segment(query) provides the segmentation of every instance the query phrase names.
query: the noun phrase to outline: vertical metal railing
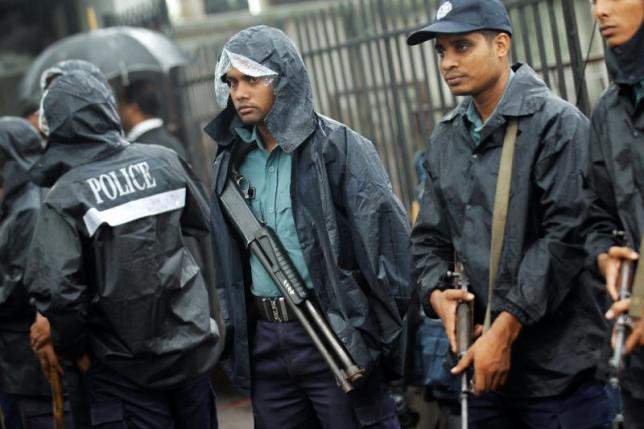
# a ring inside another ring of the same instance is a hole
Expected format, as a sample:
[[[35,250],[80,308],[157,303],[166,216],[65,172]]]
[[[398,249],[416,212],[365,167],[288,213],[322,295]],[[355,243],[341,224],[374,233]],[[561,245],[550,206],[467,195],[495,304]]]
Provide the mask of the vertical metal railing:
[[[329,3],[325,9],[284,18],[272,24],[284,28],[299,48],[311,78],[317,111],[341,121],[371,140],[380,154],[396,192],[407,206],[412,201],[416,179],[413,167],[413,153],[426,147],[433,129],[442,116],[459,102],[449,91],[441,77],[437,58],[431,42],[409,48],[405,42],[409,33],[432,20],[441,0],[343,0]],[[576,104],[585,113],[589,113],[590,103],[583,72],[584,66],[578,18],[581,0],[505,0],[514,26],[512,61],[529,63],[557,95]],[[219,46],[204,47],[212,57],[197,56],[198,64],[188,67],[183,80],[185,124],[205,121],[216,113],[212,95],[211,81]],[[596,55],[590,62],[600,62],[602,58]]]

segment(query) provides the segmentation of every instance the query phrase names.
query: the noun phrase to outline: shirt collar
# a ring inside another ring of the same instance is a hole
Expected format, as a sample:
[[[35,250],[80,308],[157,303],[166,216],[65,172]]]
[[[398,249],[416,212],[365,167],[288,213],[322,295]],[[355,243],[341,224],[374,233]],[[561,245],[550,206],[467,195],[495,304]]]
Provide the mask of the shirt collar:
[[[252,131],[247,128],[243,127],[239,127],[235,128],[235,131],[243,142],[250,144],[256,144],[257,148],[265,152],[267,152],[262,142],[261,137],[258,132],[256,126],[252,127]],[[275,149],[279,148],[278,145]]]
[[[159,128],[163,126],[163,121],[159,118],[151,118],[143,121],[134,126],[127,134],[126,139],[130,141],[134,141],[139,138],[143,134],[153,129]]]
[[[466,118],[477,131],[480,131],[484,127],[485,123],[483,123],[472,99],[465,113]],[[497,109],[502,103],[508,91],[511,82],[515,74],[514,70],[510,69],[510,72],[508,80],[502,96],[497,105],[492,113],[487,119],[486,121],[493,117]]]
[[[635,107],[637,108],[639,104],[644,98],[644,80],[642,80],[635,84],[634,87],[635,103]]]

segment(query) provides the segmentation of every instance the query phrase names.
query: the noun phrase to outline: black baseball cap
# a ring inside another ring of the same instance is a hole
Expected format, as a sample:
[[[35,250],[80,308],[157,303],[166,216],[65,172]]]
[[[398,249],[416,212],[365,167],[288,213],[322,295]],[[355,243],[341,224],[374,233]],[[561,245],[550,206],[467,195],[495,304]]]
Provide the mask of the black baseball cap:
[[[465,33],[483,30],[497,30],[512,35],[512,28],[508,12],[500,0],[449,0],[442,3],[437,12],[435,21],[429,25],[411,34],[406,41],[408,45],[416,45],[428,40],[435,38],[437,34],[448,34]]]

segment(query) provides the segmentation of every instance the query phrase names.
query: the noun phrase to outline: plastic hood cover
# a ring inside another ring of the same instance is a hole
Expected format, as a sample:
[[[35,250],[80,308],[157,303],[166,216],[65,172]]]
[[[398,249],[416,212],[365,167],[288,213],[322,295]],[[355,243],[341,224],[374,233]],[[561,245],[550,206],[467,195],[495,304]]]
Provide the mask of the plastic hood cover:
[[[290,153],[312,134],[316,126],[316,119],[313,106],[313,99],[310,80],[301,56],[292,42],[282,31],[268,26],[255,26],[239,32],[228,41],[224,47],[230,59],[230,53],[247,58],[268,69],[277,73],[273,87],[276,98],[272,109],[265,119],[266,126],[284,152]],[[227,107],[213,122],[206,127],[206,132],[220,144],[233,140],[236,128],[243,126],[229,97]]]
[[[278,73],[244,56],[235,54],[224,49],[218,62],[215,74],[215,96],[218,105],[222,108],[226,107],[229,95],[229,88],[225,80],[225,76],[231,68],[235,68],[245,75],[258,78],[266,78],[266,84],[270,84],[278,75]]]

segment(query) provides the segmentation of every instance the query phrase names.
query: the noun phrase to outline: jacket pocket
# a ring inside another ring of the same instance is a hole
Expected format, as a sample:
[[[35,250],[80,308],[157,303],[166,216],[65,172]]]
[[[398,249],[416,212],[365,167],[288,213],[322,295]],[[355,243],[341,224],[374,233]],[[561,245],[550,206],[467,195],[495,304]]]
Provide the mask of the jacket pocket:
[[[128,426],[125,420],[125,414],[122,402],[118,400],[109,400],[111,401],[98,402],[91,405],[91,429],[127,429]]]

